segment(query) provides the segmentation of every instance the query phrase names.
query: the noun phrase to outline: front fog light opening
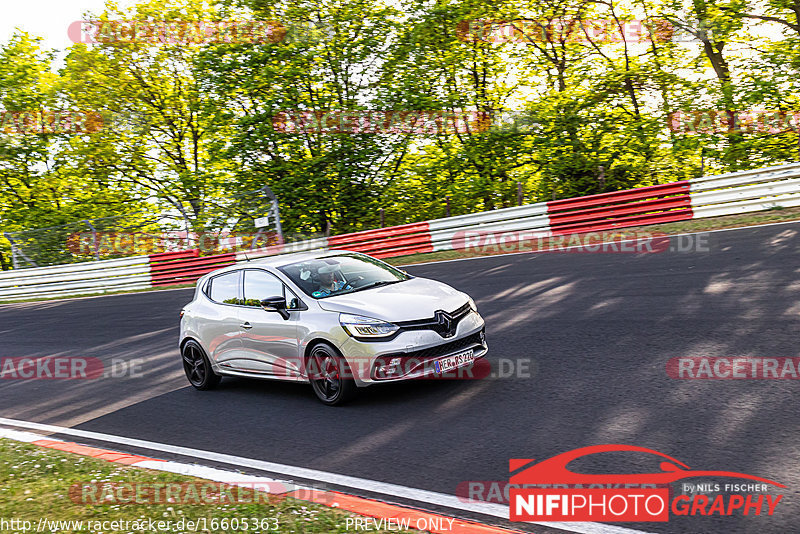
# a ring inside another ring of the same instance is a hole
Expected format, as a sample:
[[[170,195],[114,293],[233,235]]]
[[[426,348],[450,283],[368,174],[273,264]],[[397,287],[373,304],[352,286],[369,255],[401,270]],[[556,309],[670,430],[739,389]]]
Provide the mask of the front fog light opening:
[[[393,358],[387,363],[380,365],[376,368],[376,375],[380,377],[386,378],[390,378],[394,376],[399,376],[401,369],[401,358],[397,357]]]

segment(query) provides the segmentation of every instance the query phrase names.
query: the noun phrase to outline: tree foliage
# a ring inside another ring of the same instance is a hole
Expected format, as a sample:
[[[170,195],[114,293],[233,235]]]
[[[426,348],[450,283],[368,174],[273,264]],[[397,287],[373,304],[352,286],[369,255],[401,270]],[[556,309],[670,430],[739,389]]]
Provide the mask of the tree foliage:
[[[86,132],[0,132],[0,227],[9,232],[127,213],[165,213],[189,230],[251,230],[268,205],[260,199],[241,200],[267,184],[279,197],[286,232],[340,233],[376,227],[382,216],[387,225],[516,205],[520,186],[527,202],[573,197],[797,160],[800,29],[797,0],[523,0],[478,1],[260,0],[143,0],[128,11],[110,3],[96,19],[113,34],[115,20],[179,21],[270,20],[271,38],[255,42],[202,41],[157,44],[132,40],[71,46],[60,69],[36,38],[20,32],[0,46],[0,111],[64,110],[96,112],[103,117],[102,128]],[[369,111],[396,118],[405,112],[435,113],[453,118],[468,113],[472,119],[434,129],[399,128],[367,131],[348,129],[348,116]],[[314,117],[317,125],[293,132],[281,127],[280,117]],[[748,126],[740,120],[765,111],[775,125]],[[8,267],[8,243],[0,242],[1,266]]]

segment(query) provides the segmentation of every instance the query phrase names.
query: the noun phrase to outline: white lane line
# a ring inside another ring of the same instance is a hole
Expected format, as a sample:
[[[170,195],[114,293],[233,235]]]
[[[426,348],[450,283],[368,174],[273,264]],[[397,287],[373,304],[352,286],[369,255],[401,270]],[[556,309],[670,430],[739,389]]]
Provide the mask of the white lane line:
[[[301,478],[393,497],[408,499],[416,502],[456,509],[508,520],[509,511],[506,505],[487,503],[472,503],[464,502],[456,496],[393,484],[344,475],[220,453],[101,433],[0,417],[0,425],[24,428],[79,437],[202,459],[243,467],[247,467],[286,476]],[[641,531],[627,528],[588,522],[572,523],[542,523],[536,524],[583,534],[648,534]]]

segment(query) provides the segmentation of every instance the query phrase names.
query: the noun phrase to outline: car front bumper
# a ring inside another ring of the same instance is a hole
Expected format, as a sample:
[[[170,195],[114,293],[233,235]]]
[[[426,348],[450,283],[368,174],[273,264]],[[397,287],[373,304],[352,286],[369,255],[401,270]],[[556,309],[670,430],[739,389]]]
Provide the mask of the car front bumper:
[[[477,312],[470,312],[459,321],[455,334],[451,337],[445,338],[432,330],[414,330],[402,331],[393,339],[385,341],[361,341],[348,336],[339,347],[348,362],[354,379],[359,386],[429,377],[433,378],[441,376],[435,369],[434,362],[446,357],[471,351],[475,361],[488,353],[484,332],[485,322]],[[458,366],[454,370],[470,366],[468,362]]]

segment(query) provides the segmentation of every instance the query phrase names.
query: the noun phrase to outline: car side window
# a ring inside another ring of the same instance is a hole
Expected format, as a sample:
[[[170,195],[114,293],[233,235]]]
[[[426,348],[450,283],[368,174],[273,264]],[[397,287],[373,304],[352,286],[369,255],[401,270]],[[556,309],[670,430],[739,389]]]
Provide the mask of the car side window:
[[[240,271],[232,272],[217,276],[210,280],[210,289],[209,296],[211,300],[221,303],[234,304],[238,304],[240,283]]]
[[[247,306],[260,307],[263,299],[270,297],[283,296],[283,283],[275,276],[265,271],[251,269],[244,272],[244,300],[243,304]],[[287,299],[287,308],[288,307],[288,297]]]

